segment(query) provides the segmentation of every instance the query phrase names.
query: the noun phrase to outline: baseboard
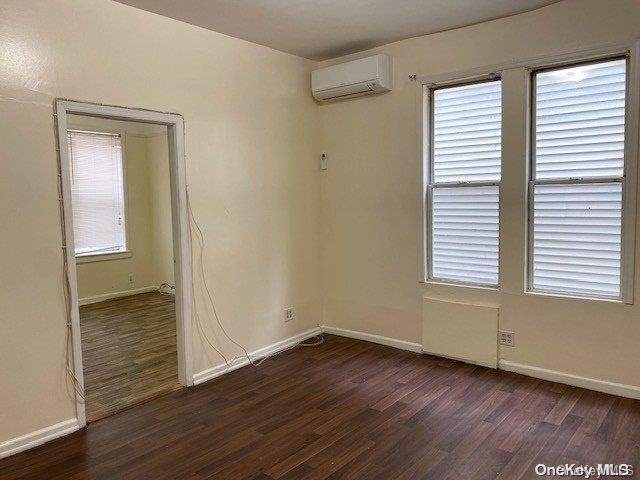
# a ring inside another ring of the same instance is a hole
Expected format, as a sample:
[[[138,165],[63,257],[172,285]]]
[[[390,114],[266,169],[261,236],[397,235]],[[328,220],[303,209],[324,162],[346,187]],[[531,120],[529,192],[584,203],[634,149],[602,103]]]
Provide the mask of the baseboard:
[[[499,360],[499,367],[500,369],[546,380],[561,383],[614,395],[636,399],[640,399],[640,386],[635,386],[579,376],[558,371],[546,369],[504,360]]]
[[[284,340],[272,344],[268,346],[249,353],[252,358],[259,359],[265,356],[276,354],[296,344],[322,333],[321,328],[314,328]],[[249,364],[249,360],[245,357],[237,359],[229,365],[223,364],[204,370],[193,375],[193,379],[194,385],[198,385],[207,381],[211,380],[224,374],[240,368]]]
[[[157,291],[161,293],[173,295],[175,296],[176,291],[174,285],[163,283],[157,289]]]
[[[640,399],[640,387],[585,377],[504,360],[499,360],[500,369],[550,381],[572,385],[605,393],[635,399]],[[418,353],[422,353],[422,348],[420,344],[367,333],[327,326],[321,326],[301,333],[297,335],[254,351],[249,354],[256,359],[277,353],[323,332],[336,335],[368,341]],[[78,420],[73,418],[10,440],[0,443],[0,459],[13,455],[74,432],[80,429]],[[205,370],[194,375],[194,384],[197,385],[242,367],[249,363],[245,357],[228,366],[224,364]]]
[[[499,360],[498,368],[533,377],[597,391],[614,395],[636,399],[640,399],[640,386],[636,386],[583,377],[566,373],[517,363],[505,360]],[[421,344],[391,338],[367,333],[327,326],[322,326],[322,331],[326,333],[368,341],[418,353],[431,354],[422,350]],[[450,358],[467,363],[471,363],[495,369],[496,365],[485,365],[467,360],[448,357],[443,358]]]
[[[0,444],[0,459],[7,457],[32,448],[58,438],[70,434],[80,428],[77,418],[73,418],[30,433],[7,441]]]
[[[330,334],[367,341],[417,353],[422,353],[422,345],[420,344],[367,333],[323,325],[321,328],[323,332]]]
[[[74,418],[7,441],[0,444],[0,459],[13,455],[74,432],[80,429],[78,420]],[[276,354],[298,343],[322,333],[321,328],[315,328],[249,353],[253,358],[258,359],[268,355]],[[229,366],[225,364],[205,370],[194,375],[194,385],[197,385],[244,366],[249,363],[246,357],[238,360]],[[153,290],[143,290],[152,291],[158,288],[154,286]],[[143,293],[141,290],[136,293]]]
[[[103,294],[82,298],[77,301],[80,306],[99,302],[111,299],[118,298],[157,291],[159,287],[157,286],[147,286],[145,287],[123,291]]]

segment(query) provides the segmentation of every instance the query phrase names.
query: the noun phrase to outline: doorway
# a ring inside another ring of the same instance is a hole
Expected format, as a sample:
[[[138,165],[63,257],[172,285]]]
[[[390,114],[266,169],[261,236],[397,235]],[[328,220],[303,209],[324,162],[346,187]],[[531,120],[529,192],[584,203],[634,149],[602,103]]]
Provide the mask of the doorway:
[[[56,105],[65,254],[65,283],[69,306],[77,416],[80,426],[178,387],[192,385],[190,312],[192,301],[189,232],[183,139],[183,118],[176,114],[59,100]]]

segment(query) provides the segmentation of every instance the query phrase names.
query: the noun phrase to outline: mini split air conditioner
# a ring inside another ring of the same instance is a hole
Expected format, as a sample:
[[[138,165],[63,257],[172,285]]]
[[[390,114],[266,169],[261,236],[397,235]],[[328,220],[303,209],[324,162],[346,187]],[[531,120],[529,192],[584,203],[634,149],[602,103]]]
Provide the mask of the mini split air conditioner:
[[[322,101],[345,98],[369,94],[386,92],[391,90],[391,63],[388,55],[381,54],[312,71],[312,93],[315,99]]]

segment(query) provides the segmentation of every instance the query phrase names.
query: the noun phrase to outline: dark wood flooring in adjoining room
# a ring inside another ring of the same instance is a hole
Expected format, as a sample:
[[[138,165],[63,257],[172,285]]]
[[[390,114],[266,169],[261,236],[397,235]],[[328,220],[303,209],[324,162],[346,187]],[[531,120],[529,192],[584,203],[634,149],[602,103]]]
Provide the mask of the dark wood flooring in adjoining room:
[[[175,300],[173,295],[152,292],[81,306],[80,314],[87,420],[94,421],[161,394],[180,388],[178,380],[176,330]]]
[[[201,385],[176,391],[91,424],[85,429],[45,445],[0,461],[0,479],[214,479],[229,480],[360,479],[364,480],[417,479],[443,480],[536,478],[533,468],[538,463],[629,463],[639,467],[640,401],[622,398],[425,355],[420,355],[366,342],[328,335],[321,346],[295,349],[266,360],[259,368],[245,367]]]

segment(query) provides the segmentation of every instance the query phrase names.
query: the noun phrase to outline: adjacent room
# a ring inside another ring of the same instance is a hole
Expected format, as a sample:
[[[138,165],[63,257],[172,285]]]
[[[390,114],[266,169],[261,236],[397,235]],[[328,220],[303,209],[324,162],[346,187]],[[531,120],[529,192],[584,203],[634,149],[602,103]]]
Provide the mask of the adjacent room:
[[[163,125],[113,120],[93,116],[69,115],[67,123],[68,158],[71,174],[71,204],[84,379],[84,397],[87,421],[94,421],[163,393],[179,388],[177,360],[175,290],[167,127]]]
[[[0,206],[4,227],[0,303],[0,478],[9,480],[68,479],[208,479],[239,480],[633,478],[640,468],[640,243],[638,236],[638,168],[640,117],[640,2],[636,0],[362,0],[237,1],[221,0],[0,0]]]

